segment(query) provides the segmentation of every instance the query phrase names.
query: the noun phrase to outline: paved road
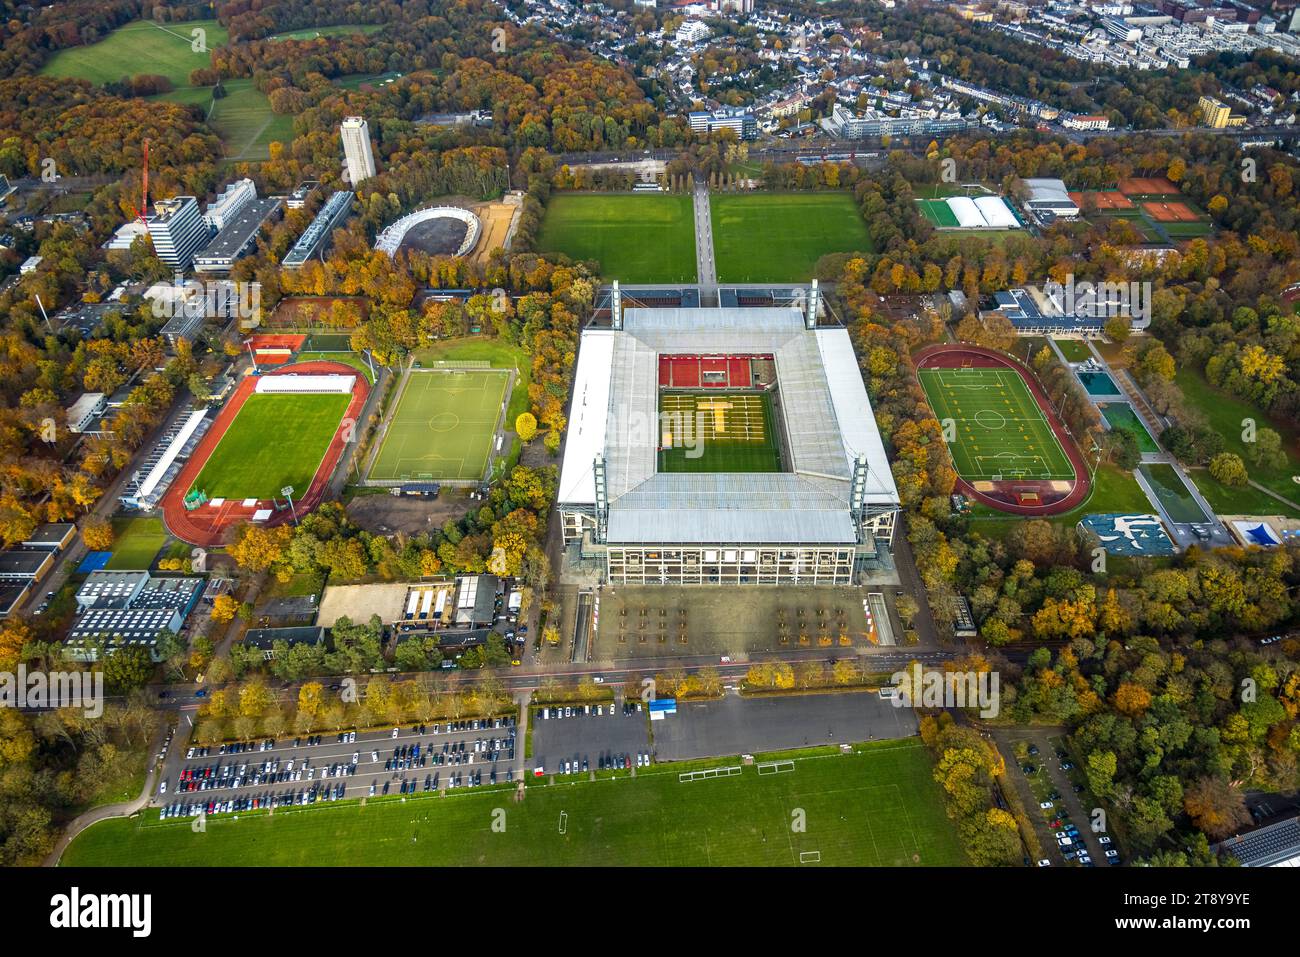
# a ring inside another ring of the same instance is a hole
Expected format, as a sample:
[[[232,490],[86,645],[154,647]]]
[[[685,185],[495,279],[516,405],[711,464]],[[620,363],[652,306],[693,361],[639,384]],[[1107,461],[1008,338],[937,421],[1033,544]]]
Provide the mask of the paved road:
[[[711,215],[708,185],[704,182],[696,182],[693,196],[695,243],[697,255],[697,283],[700,293],[702,306],[716,306],[718,301],[718,285],[711,224]]]
[[[57,866],[63,852],[75,837],[92,824],[111,818],[131,816],[145,807],[156,790],[158,769],[155,764],[148,771],[140,795],[130,801],[100,806],[83,813],[68,824],[52,850],[43,863],[47,867]],[[163,723],[146,754],[153,755],[160,751],[170,728],[170,724]]]

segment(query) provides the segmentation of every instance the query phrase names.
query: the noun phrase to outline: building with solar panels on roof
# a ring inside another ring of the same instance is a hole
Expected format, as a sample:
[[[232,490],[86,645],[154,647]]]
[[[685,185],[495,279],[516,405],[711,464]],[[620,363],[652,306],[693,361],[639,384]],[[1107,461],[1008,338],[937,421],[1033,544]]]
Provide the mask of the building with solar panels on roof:
[[[1300,867],[1300,817],[1293,817],[1225,840],[1211,848],[1218,853],[1233,857],[1244,867]]]
[[[622,296],[615,285],[606,324],[589,326],[582,333],[558,496],[567,560],[601,567],[603,580],[612,584],[851,584],[859,571],[887,566],[900,499],[846,328],[818,320],[818,289],[798,290],[783,304],[759,307],[647,308]]]

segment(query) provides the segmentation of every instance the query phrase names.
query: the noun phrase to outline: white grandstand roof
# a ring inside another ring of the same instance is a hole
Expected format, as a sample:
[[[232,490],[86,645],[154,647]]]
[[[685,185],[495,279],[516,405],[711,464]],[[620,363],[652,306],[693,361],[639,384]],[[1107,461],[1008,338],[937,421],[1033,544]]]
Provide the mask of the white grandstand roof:
[[[558,494],[561,505],[595,505],[594,458],[604,454],[609,505],[608,542],[767,543],[854,542],[855,536],[848,503],[853,459],[865,454],[869,470],[867,504],[896,506],[899,497],[846,329],[806,330],[801,312],[793,308],[624,309],[624,330],[594,329],[583,332],[575,377],[575,391]],[[784,444],[794,470],[786,473],[656,473],[660,354],[769,354],[774,356],[786,432]]]

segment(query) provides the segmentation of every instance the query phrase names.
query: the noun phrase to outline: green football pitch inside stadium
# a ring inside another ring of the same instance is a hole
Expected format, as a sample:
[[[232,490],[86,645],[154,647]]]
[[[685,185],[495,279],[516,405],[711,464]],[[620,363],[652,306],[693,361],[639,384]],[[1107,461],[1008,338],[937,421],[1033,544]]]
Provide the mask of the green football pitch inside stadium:
[[[1025,479],[1064,480],[1075,479],[1074,468],[1020,374],[1008,369],[973,368],[969,369],[921,369],[918,373],[923,388],[941,426],[950,419],[956,436],[949,446],[957,472],[967,480]]]
[[[503,371],[414,370],[409,373],[369,474],[371,480],[388,481],[415,480],[477,480],[484,477],[509,376]]]
[[[305,493],[321,463],[352,397],[348,394],[302,394],[266,393],[249,396],[213,452],[191,488],[206,494],[209,499],[280,498],[283,487],[292,486],[298,495]]]
[[[717,274],[719,282],[805,282],[811,280],[818,259],[832,253],[871,252],[875,250],[865,220],[850,193],[838,192],[711,194],[710,205]]]
[[[374,799],[208,818],[201,833],[195,833],[190,819],[160,822],[157,810],[97,823],[76,838],[62,857],[65,866],[730,866],[955,866],[967,863],[954,828],[946,816],[929,755],[918,740],[870,744],[851,754],[830,753],[792,757],[779,773],[763,773],[733,757],[690,765],[694,768],[741,768],[734,776],[681,781],[678,766],[657,765],[632,777],[601,772],[597,779],[539,785],[530,780],[523,801],[514,800],[514,786]],[[791,824],[799,810],[805,828],[797,831]]]
[[[599,260],[601,277],[618,280],[625,286],[631,283],[653,283],[696,282],[693,199],[688,195],[650,194],[556,194],[549,200],[537,244],[538,252],[559,252],[578,260]]]
[[[768,393],[674,392],[662,392],[660,400],[659,472],[781,472],[780,456],[774,433],[771,397]]]

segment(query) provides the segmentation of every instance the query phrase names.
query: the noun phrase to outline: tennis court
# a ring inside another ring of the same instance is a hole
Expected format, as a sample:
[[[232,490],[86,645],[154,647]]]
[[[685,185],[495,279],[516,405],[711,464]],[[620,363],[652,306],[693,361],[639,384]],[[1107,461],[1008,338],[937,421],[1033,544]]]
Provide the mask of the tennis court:
[[[960,369],[919,369],[919,380],[946,436],[956,469],[967,481],[1012,479],[1067,480],[1076,478],[1073,466],[1023,379],[1016,372],[1006,369],[968,368]]]
[[[428,479],[474,481],[482,478],[486,472],[510,374],[496,370],[413,370],[408,373],[369,474],[371,481],[400,481]]]
[[[780,457],[772,427],[771,397],[768,393],[663,392],[660,399],[659,471],[665,472],[780,472]]]

